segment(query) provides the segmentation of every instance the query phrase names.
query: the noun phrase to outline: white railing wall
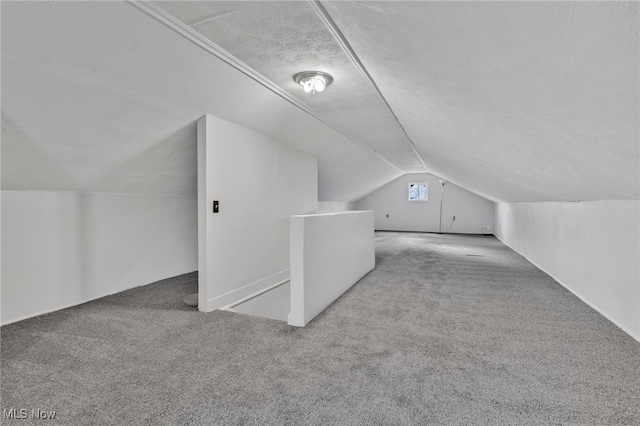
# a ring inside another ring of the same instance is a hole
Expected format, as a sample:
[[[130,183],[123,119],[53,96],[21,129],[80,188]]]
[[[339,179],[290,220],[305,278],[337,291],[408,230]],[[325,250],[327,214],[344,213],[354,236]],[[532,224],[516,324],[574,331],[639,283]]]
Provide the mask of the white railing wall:
[[[288,319],[288,324],[296,326],[304,326],[321,312],[365,275],[375,267],[374,226],[374,213],[370,211],[352,211],[346,212],[292,216],[290,237],[291,309]]]

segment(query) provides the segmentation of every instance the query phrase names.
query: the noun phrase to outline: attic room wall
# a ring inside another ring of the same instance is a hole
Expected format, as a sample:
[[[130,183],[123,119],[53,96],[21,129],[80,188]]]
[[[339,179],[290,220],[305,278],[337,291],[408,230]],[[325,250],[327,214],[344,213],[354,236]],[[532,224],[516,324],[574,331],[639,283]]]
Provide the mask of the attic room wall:
[[[356,202],[338,201],[318,201],[317,212],[322,213],[329,212],[350,211],[355,209]]]
[[[640,341],[640,227],[640,201],[636,200],[623,201],[519,203],[496,203],[496,214],[495,235],[504,243],[530,261],[633,337]]]
[[[350,200],[394,178],[399,171],[328,126],[195,43],[126,2],[4,2],[2,8],[2,190],[6,190],[2,204],[2,261],[11,267],[2,269],[2,322],[13,321],[196,269],[196,159],[195,120],[207,111],[278,140],[292,147],[324,157],[319,188],[329,200]],[[354,163],[357,167],[357,178],[351,173]]]
[[[432,174],[406,174],[359,200],[355,204],[355,210],[373,210],[375,214],[375,229],[393,231],[438,232],[439,228],[440,213],[441,187],[438,177]],[[494,220],[494,207],[492,202],[455,185],[449,182],[445,185],[442,218],[442,232],[479,234],[484,233],[491,233]],[[421,183],[426,181],[429,186],[429,202],[407,202],[409,183]],[[455,215],[456,221],[450,220]]]
[[[292,215],[313,213],[317,210],[318,160],[316,156],[294,149],[279,141],[212,115],[205,115],[198,122],[198,150],[199,292],[199,310],[208,311],[222,308],[288,279],[290,275],[290,219]],[[212,213],[213,200],[219,201],[219,213]]]
[[[2,298],[1,323],[5,324],[74,305],[166,278],[197,270],[197,225],[195,196],[171,196],[42,191],[14,191],[2,190],[1,220],[2,234]]]

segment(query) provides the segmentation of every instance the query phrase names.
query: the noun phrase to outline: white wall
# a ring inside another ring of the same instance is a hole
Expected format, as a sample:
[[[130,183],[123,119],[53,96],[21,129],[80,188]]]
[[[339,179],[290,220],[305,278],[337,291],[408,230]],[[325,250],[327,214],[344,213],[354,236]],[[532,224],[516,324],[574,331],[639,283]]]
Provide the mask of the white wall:
[[[375,267],[375,249],[373,219],[373,212],[349,212],[296,216],[291,217],[291,310],[287,323],[296,326],[304,326],[321,312],[365,275]]]
[[[375,214],[375,230],[433,232],[439,232],[440,202],[442,194],[442,187],[437,176],[425,173],[426,174],[406,174],[359,200],[355,204],[355,210],[373,210]],[[442,219],[442,232],[479,234],[484,233],[493,233],[494,207],[492,202],[455,185],[449,182],[445,184]],[[429,186],[429,202],[408,202],[408,183],[421,183],[428,182]],[[452,223],[452,218],[455,214],[456,220]]]
[[[317,212],[320,213],[334,212],[349,211],[353,210],[355,207],[355,202],[339,201],[318,201]]]
[[[278,286],[255,297],[241,303],[235,306],[231,306],[228,310],[233,312],[283,321],[287,321],[290,310],[290,282]]]
[[[496,204],[496,237],[537,266],[636,339],[640,339],[640,201],[612,201],[561,203],[557,202],[539,203]]]
[[[5,324],[77,304],[158,280],[197,270],[197,221],[195,196],[159,196],[39,191],[2,191],[1,219],[2,237],[2,305],[1,322]]]
[[[289,219],[291,215],[315,212],[317,206],[318,164],[317,157],[289,147],[283,143],[211,115],[205,115],[198,122],[198,192],[200,309],[206,311],[222,308],[236,301],[289,278]],[[212,200],[220,201],[220,213],[212,213]]]

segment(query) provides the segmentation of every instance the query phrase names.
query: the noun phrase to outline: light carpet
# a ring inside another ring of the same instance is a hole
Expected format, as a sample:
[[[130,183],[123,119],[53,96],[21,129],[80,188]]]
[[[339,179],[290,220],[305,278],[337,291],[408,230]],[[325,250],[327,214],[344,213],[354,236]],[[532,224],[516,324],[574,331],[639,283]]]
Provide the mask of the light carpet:
[[[376,233],[376,268],[305,328],[293,328],[283,322],[228,312],[199,313],[183,304],[182,297],[196,290],[196,274],[184,275],[1,328],[1,379],[2,408],[56,410],[55,420],[3,420],[8,424],[121,425],[408,425],[441,424],[640,424],[640,344],[494,237],[408,233]]]

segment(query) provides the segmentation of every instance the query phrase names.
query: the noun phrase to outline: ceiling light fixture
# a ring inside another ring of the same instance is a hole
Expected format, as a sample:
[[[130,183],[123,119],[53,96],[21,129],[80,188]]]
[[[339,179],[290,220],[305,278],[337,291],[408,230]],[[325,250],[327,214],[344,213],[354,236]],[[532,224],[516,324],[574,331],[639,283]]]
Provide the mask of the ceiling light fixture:
[[[311,92],[314,94],[317,92],[322,92],[326,87],[332,83],[333,77],[329,74],[324,72],[318,71],[304,71],[294,75],[293,78],[296,82],[302,86],[305,92]]]

